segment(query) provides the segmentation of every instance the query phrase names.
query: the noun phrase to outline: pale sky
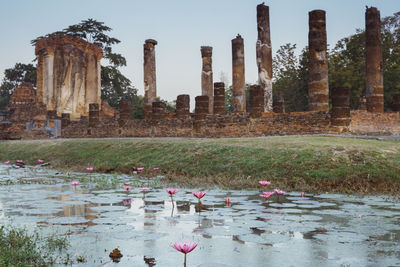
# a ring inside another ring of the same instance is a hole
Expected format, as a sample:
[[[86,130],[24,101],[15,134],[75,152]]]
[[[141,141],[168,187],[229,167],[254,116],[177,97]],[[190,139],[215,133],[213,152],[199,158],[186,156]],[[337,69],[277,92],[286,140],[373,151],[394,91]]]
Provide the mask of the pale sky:
[[[201,59],[200,46],[204,45],[213,46],[213,64],[214,82],[220,81],[221,72],[225,73],[231,85],[232,60],[231,55],[231,40],[239,33],[245,40],[245,58],[246,82],[253,83],[257,80],[255,45],[257,37],[256,16],[256,6],[263,1],[256,0],[204,0],[200,1],[184,0],[113,0],[42,0],[38,1],[26,0],[0,0],[0,79],[3,79],[4,69],[13,67],[17,62],[30,63],[34,58],[34,48],[29,41],[42,35],[63,29],[82,20],[90,18],[103,22],[113,29],[109,34],[122,42],[114,47],[114,51],[122,54],[127,60],[127,66],[121,69],[122,73],[127,76],[138,90],[139,94],[143,96],[143,46],[145,39],[154,39],[158,41],[156,48],[157,86],[157,95],[169,101],[174,100],[178,94],[190,94],[192,106],[194,97],[201,94]],[[271,0],[264,3],[270,6],[271,39],[274,54],[281,45],[288,43],[297,44],[299,52],[308,42],[308,12],[315,9],[324,9],[327,15],[327,33],[328,43],[332,48],[338,40],[354,33],[357,28],[365,28],[365,6],[376,6],[381,12],[381,18],[400,11],[400,0]]]

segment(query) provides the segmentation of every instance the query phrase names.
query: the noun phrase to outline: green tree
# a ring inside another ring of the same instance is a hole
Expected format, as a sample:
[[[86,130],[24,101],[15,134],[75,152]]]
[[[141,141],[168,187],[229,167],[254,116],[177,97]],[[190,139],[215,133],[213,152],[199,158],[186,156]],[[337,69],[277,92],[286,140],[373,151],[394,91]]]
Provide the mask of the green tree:
[[[298,58],[295,54],[296,44],[287,43],[287,44],[281,46],[276,53],[273,59],[273,71],[274,75],[273,80],[273,95],[276,96],[279,91],[283,95],[285,103],[285,108],[287,112],[300,111],[308,110],[308,102],[307,98],[308,92],[307,86],[308,76],[308,51],[306,47]]]
[[[10,98],[13,91],[20,83],[25,82],[30,82],[36,86],[36,68],[31,64],[26,64],[18,63],[12,68],[6,69],[4,72],[4,77],[1,84],[0,89],[0,109],[4,109],[8,103]]]

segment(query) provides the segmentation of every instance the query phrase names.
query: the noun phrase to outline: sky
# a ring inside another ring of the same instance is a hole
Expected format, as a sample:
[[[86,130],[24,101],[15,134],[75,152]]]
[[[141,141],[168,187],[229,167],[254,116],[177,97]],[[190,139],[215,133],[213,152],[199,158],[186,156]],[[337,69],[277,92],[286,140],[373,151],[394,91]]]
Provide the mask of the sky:
[[[89,18],[102,22],[113,29],[109,35],[120,40],[119,44],[114,46],[113,51],[121,54],[127,58],[127,66],[122,68],[121,72],[130,79],[140,95],[144,95],[143,84],[143,45],[145,40],[150,38],[158,41],[156,48],[157,95],[166,100],[173,101],[180,94],[190,94],[192,106],[194,97],[201,94],[201,59],[200,46],[213,46],[213,65],[214,83],[222,80],[231,84],[232,70],[231,41],[239,33],[244,38],[245,54],[245,68],[246,82],[254,84],[257,80],[257,72],[255,47],[257,36],[256,6],[263,1],[247,0],[141,0],[42,0],[38,1],[26,0],[0,0],[0,80],[4,77],[4,70],[12,67],[18,62],[29,64],[35,58],[34,47],[29,43],[32,39],[67,27]],[[328,44],[332,49],[337,41],[355,33],[355,29],[363,29],[365,25],[365,6],[375,6],[381,11],[381,18],[400,11],[400,0],[271,0],[264,3],[270,7],[271,39],[273,54],[283,45],[287,43],[297,44],[298,52],[308,44],[308,12],[315,9],[322,9],[326,11]]]

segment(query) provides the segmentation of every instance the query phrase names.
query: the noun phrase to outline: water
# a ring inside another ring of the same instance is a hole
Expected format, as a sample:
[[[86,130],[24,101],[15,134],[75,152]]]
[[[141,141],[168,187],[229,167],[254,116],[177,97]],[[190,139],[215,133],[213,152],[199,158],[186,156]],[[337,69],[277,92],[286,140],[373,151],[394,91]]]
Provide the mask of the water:
[[[144,195],[137,188],[127,193],[118,185],[116,189],[109,186],[102,189],[90,183],[80,185],[75,188],[65,180],[65,174],[59,174],[55,171],[38,169],[35,173],[24,169],[14,170],[2,165],[0,171],[0,223],[40,229],[43,234],[56,233],[60,235],[68,234],[71,245],[68,251],[74,260],[82,255],[86,263],[73,263],[82,266],[183,266],[183,254],[170,247],[176,241],[195,241],[199,244],[188,256],[188,266],[369,266],[400,266],[400,203],[377,196],[359,197],[336,194],[308,195],[302,199],[299,192],[288,193],[278,201],[274,198],[266,203],[259,197],[260,191],[208,190],[200,208],[197,200],[192,194],[195,189],[181,189],[174,197],[174,207],[164,188],[153,189]],[[108,255],[114,248],[118,248],[123,255],[119,263],[113,263]],[[123,174],[120,179],[128,183],[133,178]],[[232,206],[225,206],[225,197],[232,198]],[[78,178],[85,174],[72,174]],[[91,176],[94,181],[98,175]]]

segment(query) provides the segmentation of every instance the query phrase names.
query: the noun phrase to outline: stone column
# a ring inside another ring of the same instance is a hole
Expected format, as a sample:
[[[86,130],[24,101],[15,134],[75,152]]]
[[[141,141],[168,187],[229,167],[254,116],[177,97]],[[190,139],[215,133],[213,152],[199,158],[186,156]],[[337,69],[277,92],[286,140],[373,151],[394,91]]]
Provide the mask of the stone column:
[[[233,97],[232,96],[233,113],[246,113],[246,99],[245,88],[246,90],[245,81],[245,73],[244,50],[244,42],[242,37],[238,34],[236,38],[232,40],[232,89],[233,89],[232,93]]]
[[[393,97],[393,101],[392,110],[395,112],[399,112],[400,110],[400,94],[394,94]]]
[[[178,95],[177,97],[176,106],[176,114],[177,118],[185,118],[190,116],[190,96],[186,94],[182,95]]]
[[[209,112],[209,100],[208,96],[199,96],[195,97],[195,120],[205,120],[206,117]]]
[[[164,116],[166,113],[166,105],[164,102],[158,101],[154,101],[152,104],[152,119],[156,120],[160,120],[164,118]]]
[[[264,109],[264,92],[261,86],[259,85],[252,85],[250,88],[249,95],[250,115],[250,116],[254,118],[256,117],[260,117]]]
[[[118,119],[119,125],[120,127],[125,125],[130,119],[131,107],[131,103],[127,101],[120,101],[119,106],[119,121]]]
[[[328,62],[326,50],[327,46],[326,26],[325,11],[323,10],[314,10],[309,13],[309,80],[308,84],[309,96],[309,104],[310,110],[317,111],[329,111],[329,96],[328,73]]]
[[[331,127],[336,129],[340,132],[347,132],[351,121],[350,108],[350,91],[349,87],[332,87],[332,99],[331,122]]]
[[[217,82],[215,83],[214,84],[214,95],[213,108],[214,114],[221,115],[225,115],[225,84],[222,82]]]
[[[257,5],[257,18],[258,38],[256,46],[256,50],[258,71],[258,83],[263,90],[264,94],[264,112],[272,112],[273,109],[272,104],[273,99],[272,98],[272,54],[270,34],[269,9],[269,7],[263,4]]]
[[[44,101],[47,105],[47,109],[49,110],[53,110],[57,107],[56,106],[54,98],[54,78],[53,74],[54,64],[54,49],[53,47],[49,47],[44,54],[44,74],[45,72],[44,78],[43,95]]]
[[[366,89],[367,107],[367,111],[372,112],[384,112],[383,80],[383,73],[382,50],[381,25],[380,22],[380,12],[376,7],[366,8],[365,18],[366,16]]]
[[[284,98],[282,92],[278,92],[276,96],[276,98],[273,103],[273,111],[276,113],[285,113],[285,109]]]
[[[212,47],[208,46],[201,46],[202,66],[201,86],[202,90],[202,96],[208,96],[209,102],[208,114],[212,114],[213,112],[213,82],[212,61]]]
[[[89,127],[94,127],[98,125],[99,121],[99,104],[95,103],[90,103],[89,106]]]
[[[156,89],[156,73],[155,50],[155,46],[158,42],[152,39],[146,39],[144,46],[144,89],[145,93],[144,98],[144,107],[145,119],[150,119],[152,110],[152,102],[154,102],[157,96]]]

